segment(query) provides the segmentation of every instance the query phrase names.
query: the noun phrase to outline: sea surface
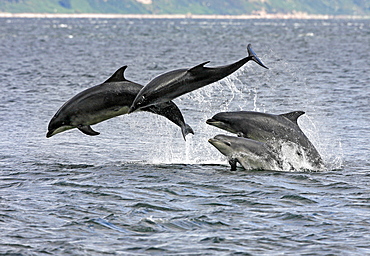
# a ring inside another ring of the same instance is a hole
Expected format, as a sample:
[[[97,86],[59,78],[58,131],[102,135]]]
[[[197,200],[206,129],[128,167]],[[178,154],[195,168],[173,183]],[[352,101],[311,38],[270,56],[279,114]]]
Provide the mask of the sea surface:
[[[33,19],[0,18],[0,255],[18,256],[41,255],[370,255],[370,20],[227,20],[161,19],[69,19],[55,18]],[[148,113],[134,113],[117,117],[93,126],[102,135],[88,136],[75,129],[46,138],[48,122],[63,103],[85,89],[103,82],[121,66],[127,65],[126,78],[144,85],[156,76],[170,70],[191,67],[209,60],[209,67],[229,64],[246,56],[248,42],[269,69],[265,69],[251,62],[227,78],[175,99],[187,122],[196,132],[183,139],[179,128],[165,118]],[[205,124],[206,120],[220,111],[252,110],[275,114],[301,110],[306,112],[297,122],[323,157],[328,171],[314,172],[250,171],[240,168],[231,172],[226,159],[207,140],[226,131]]]

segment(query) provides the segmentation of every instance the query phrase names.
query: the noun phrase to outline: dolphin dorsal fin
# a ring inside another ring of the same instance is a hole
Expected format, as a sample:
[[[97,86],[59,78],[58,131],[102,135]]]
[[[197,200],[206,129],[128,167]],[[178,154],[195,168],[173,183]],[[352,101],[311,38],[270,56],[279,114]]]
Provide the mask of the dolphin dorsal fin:
[[[103,83],[112,82],[117,82],[126,81],[125,77],[124,76],[124,71],[126,70],[127,66],[126,64],[125,66],[124,66],[120,68],[108,79]]]
[[[306,112],[303,111],[296,111],[287,113],[279,115],[282,116],[288,119],[294,123],[298,125],[297,120],[297,119]]]
[[[200,64],[189,69],[188,71],[191,72],[195,71],[202,70],[204,69],[204,65],[208,64],[210,61],[206,61],[206,62]]]

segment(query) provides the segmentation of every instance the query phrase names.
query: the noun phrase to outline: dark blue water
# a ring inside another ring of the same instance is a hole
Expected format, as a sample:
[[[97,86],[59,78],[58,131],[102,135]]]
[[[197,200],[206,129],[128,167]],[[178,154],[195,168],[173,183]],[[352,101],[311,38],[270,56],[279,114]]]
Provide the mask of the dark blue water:
[[[308,255],[370,255],[370,150],[369,146],[370,130],[370,20],[193,20],[86,19],[0,19],[0,125],[0,255]],[[245,57],[248,42],[270,69],[266,70],[250,62],[233,76],[174,100],[195,132],[184,141],[178,128],[164,118],[146,113],[135,113],[112,119],[93,127],[102,134],[93,138],[75,130],[67,131],[46,140],[47,123],[62,104],[80,91],[104,81],[119,67],[127,64],[126,78],[144,84],[165,71],[193,66],[209,60],[209,66],[225,65]],[[205,120],[224,110],[254,110],[277,114],[298,110],[307,112],[299,120],[300,126],[320,152],[328,168],[326,172],[306,172],[230,171],[226,159],[206,140],[224,131],[206,125]]]

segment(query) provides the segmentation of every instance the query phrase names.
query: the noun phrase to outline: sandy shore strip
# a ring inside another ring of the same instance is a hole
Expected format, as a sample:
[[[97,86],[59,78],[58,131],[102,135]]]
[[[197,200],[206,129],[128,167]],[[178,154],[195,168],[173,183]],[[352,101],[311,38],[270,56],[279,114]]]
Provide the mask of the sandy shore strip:
[[[111,14],[89,13],[70,14],[60,13],[8,13],[0,12],[0,18],[102,18],[107,19],[112,18],[119,19],[117,18],[130,19],[370,19],[370,16],[361,16],[339,15],[334,16],[332,15],[315,15],[304,13],[299,12],[287,14],[276,14],[260,13],[249,15],[207,15],[185,14],[167,14],[163,15],[149,14]]]

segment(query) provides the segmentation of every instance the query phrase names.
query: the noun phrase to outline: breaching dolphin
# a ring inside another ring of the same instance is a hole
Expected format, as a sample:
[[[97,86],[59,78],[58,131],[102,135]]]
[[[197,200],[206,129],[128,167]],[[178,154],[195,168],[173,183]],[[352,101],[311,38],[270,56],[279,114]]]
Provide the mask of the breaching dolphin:
[[[238,135],[239,136],[251,139],[271,145],[278,154],[290,154],[288,157],[303,162],[307,162],[309,166],[305,166],[304,169],[315,170],[320,170],[325,168],[321,156],[313,145],[299,127],[297,121],[298,117],[306,113],[302,111],[296,111],[284,114],[278,115],[264,113],[251,111],[240,111],[238,112],[222,112],[217,114],[210,119],[206,120],[207,124],[212,125]],[[295,155],[291,155],[292,151]]]
[[[208,140],[211,144],[217,148],[221,153],[227,157],[231,166],[231,170],[236,170],[236,164],[238,163],[242,165],[246,170],[282,170],[282,162],[269,146],[267,144],[253,140],[241,137],[230,136],[224,135],[218,135]]]
[[[192,91],[217,81],[231,74],[237,70],[250,60],[254,61],[263,67],[267,68],[256,55],[249,44],[247,47],[248,52],[248,56],[236,62],[229,65],[211,68],[205,67],[203,66],[210,62],[207,61],[189,69],[181,69],[170,71],[160,75],[152,80],[140,90],[130,108],[129,113],[148,106],[169,101],[184,94]]]
[[[99,135],[99,132],[94,131],[90,125],[96,124],[105,120],[127,113],[134,99],[143,86],[125,79],[124,72],[127,66],[124,66],[119,69],[107,80],[103,83],[85,90],[79,93],[65,103],[56,113],[51,120],[48,126],[48,131],[46,137],[50,137],[58,133],[71,129],[76,128],[85,134],[90,135]],[[165,117],[180,127],[184,138],[189,133],[194,133],[191,127],[185,123],[183,116],[181,112],[174,102],[169,101],[144,108],[141,110],[154,113]]]

